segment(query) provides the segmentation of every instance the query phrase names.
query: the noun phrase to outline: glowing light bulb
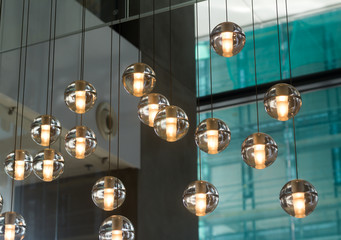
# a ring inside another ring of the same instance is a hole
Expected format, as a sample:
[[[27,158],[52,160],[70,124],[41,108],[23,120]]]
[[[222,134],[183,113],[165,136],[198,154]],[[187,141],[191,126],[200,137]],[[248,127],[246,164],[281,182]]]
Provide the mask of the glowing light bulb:
[[[4,240],[14,240],[15,238],[15,225],[11,224],[5,224],[5,227]]]
[[[222,47],[224,55],[225,56],[232,56],[233,46],[233,32],[223,32],[222,35]]]
[[[276,99],[277,110],[278,120],[283,121],[285,121],[289,119],[288,117],[289,107],[288,100],[288,96],[277,96]]]
[[[104,210],[109,210],[109,211],[114,209],[114,198],[115,200],[114,189],[112,188],[105,188],[104,191]]]
[[[115,240],[122,240],[123,238],[123,234],[122,230],[112,230],[112,238],[110,239]]]
[[[43,146],[47,146],[49,145],[50,137],[50,132],[51,126],[48,124],[45,124],[41,125],[41,145]]]
[[[159,110],[159,105],[157,104],[148,104],[149,118],[149,126],[152,127],[154,126],[154,121],[155,117]]]
[[[292,194],[293,196],[293,203],[295,215],[296,218],[304,218],[306,216],[305,213],[306,212],[305,205],[305,194],[302,192],[297,192]]]
[[[23,160],[15,160],[15,170],[14,168],[15,175],[15,179],[18,180],[24,180],[25,172],[25,161]]]
[[[206,194],[204,193],[197,193],[195,197],[196,197],[196,203],[195,208],[197,217],[198,216],[205,216],[206,214],[206,207],[207,203]]]
[[[53,180],[53,176],[54,162],[53,160],[43,160],[43,177],[44,181],[45,181],[49,182]]]
[[[86,139],[83,137],[77,137],[76,140],[76,155],[75,157],[79,159],[84,159],[85,155],[86,143]]]
[[[258,144],[254,145],[254,152],[255,168],[258,169],[262,169],[266,168],[265,161],[266,163],[266,159],[265,146],[264,144]]]
[[[75,99],[76,108],[76,112],[79,113],[85,113],[86,101],[86,92],[84,91],[75,91],[75,95],[76,101]]]
[[[176,141],[177,125],[177,118],[173,117],[167,117],[166,120],[166,131],[167,141],[172,141],[170,142]]]
[[[143,95],[144,81],[144,73],[134,73],[134,81],[133,85],[134,93],[135,96],[141,96]]]
[[[211,154],[217,154],[218,152],[218,142],[219,138],[218,135],[218,130],[207,130],[207,137],[208,153]]]

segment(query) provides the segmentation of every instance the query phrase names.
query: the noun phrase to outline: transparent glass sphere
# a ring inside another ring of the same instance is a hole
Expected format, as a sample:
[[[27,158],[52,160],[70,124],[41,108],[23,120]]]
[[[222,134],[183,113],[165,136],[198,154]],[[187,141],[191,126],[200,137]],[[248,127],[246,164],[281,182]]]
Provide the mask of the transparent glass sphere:
[[[0,239],[7,240],[20,240],[24,239],[26,231],[26,224],[24,218],[20,215],[14,212],[6,212],[0,215]]]
[[[41,115],[34,119],[33,123],[31,125],[31,136],[34,141],[38,144],[42,146],[48,146],[53,143],[57,140],[61,133],[61,125],[59,121],[54,117],[49,115]]]
[[[154,120],[154,129],[156,134],[161,138],[169,142],[174,142],[181,139],[187,134],[189,127],[189,123],[188,118],[185,112],[180,108],[176,106],[167,106],[160,110],[157,114]]]
[[[265,109],[269,116],[280,121],[286,121],[293,117],[298,113],[300,109],[302,104],[302,100],[299,91],[291,85],[285,83],[281,83],[273,86],[266,92],[264,99],[264,103]]]
[[[263,169],[273,164],[277,157],[278,153],[278,148],[276,143],[272,137],[264,133],[258,132],[247,137],[242,144],[241,152],[244,162],[251,167],[258,169]]]
[[[63,174],[64,170],[64,159],[62,155],[58,152],[53,149],[51,149],[47,148],[42,151],[38,152],[34,158],[33,163],[33,170],[36,176],[40,179],[46,182],[50,182],[56,179]]]
[[[197,216],[204,216],[214,211],[219,203],[219,195],[217,190],[211,183],[204,181],[199,180],[193,182],[189,184],[183,194],[183,203],[186,209]]]
[[[94,132],[89,128],[85,126],[76,126],[69,131],[65,137],[65,148],[68,153],[72,156],[78,159],[83,159],[91,154],[95,151],[97,144],[97,140]]]
[[[106,211],[111,211],[118,208],[122,205],[125,200],[126,194],[126,190],[121,180],[112,176],[107,176],[98,180],[95,184],[92,189],[92,199],[96,206]]]
[[[222,151],[229,145],[231,138],[231,134],[230,130],[226,124],[222,120],[215,118],[209,118],[202,121],[197,127],[195,134],[195,141],[198,147],[203,151],[210,154],[216,154]]]
[[[318,194],[316,190],[312,184],[304,180],[300,179],[295,179],[285,184],[281,190],[280,195],[280,202],[281,206],[285,212],[294,217],[299,218],[303,218],[307,216],[312,213],[317,205],[318,201]]]
[[[113,215],[105,220],[100,227],[99,232],[99,239],[102,240],[133,240],[135,239],[135,235],[134,228],[132,224],[126,217],[118,215]]]
[[[156,81],[155,74],[154,70],[149,66],[147,64],[141,63],[136,63],[127,67],[124,72],[122,77],[122,81],[125,89],[128,93],[137,97],[142,97],[142,96],[151,92],[155,86]]]
[[[97,93],[96,90],[93,85],[83,80],[78,80],[74,82],[73,81],[70,85],[69,84],[65,90],[64,95],[64,100],[69,109],[74,112],[79,114],[83,114],[90,110],[94,105],[96,101],[97,97]]]
[[[0,213],[2,211],[4,202],[3,203],[3,198],[1,194],[0,195]]]
[[[12,178],[14,177],[15,180],[21,181],[28,177],[31,174],[32,170],[32,161],[33,161],[32,157],[29,153],[28,151],[18,149],[8,154],[5,161],[5,171],[8,176]]]
[[[236,24],[232,22],[224,22],[217,25],[212,31],[210,35],[211,46],[212,46],[216,53],[222,56],[227,57],[231,57],[239,53],[243,48],[245,44],[246,37],[241,27]]]
[[[160,110],[166,106],[169,106],[169,102],[168,102],[167,98],[160,94],[156,93],[151,93],[142,97],[138,105],[138,116],[141,121],[145,124],[151,127],[154,127],[154,120],[156,115],[159,111]]]

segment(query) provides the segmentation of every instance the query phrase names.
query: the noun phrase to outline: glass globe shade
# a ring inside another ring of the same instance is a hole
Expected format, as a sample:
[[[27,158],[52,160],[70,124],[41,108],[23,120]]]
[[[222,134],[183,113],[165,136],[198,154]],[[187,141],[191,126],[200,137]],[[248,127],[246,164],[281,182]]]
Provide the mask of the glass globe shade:
[[[64,159],[62,155],[58,152],[53,149],[48,148],[36,154],[33,161],[33,170],[36,176],[40,179],[46,182],[50,182],[56,179],[61,175],[63,174],[64,170]]]
[[[195,141],[198,147],[203,151],[210,154],[216,154],[222,151],[229,145],[231,138],[231,134],[230,130],[226,124],[222,120],[215,118],[209,118],[202,121],[197,127],[195,134]]]
[[[65,148],[68,153],[72,156],[78,159],[83,159],[91,154],[95,151],[97,144],[97,140],[94,132],[89,128],[85,126],[77,126],[73,128],[67,133],[67,134],[65,138]]]
[[[123,184],[119,179],[112,176],[107,176],[98,180],[95,184],[92,189],[92,199],[96,206],[106,211],[111,211],[118,208],[122,205],[125,200],[126,195],[126,191],[124,186]]]
[[[54,117],[49,115],[41,115],[34,119],[33,123],[31,125],[31,136],[34,141],[38,144],[42,146],[48,146],[53,143],[57,140],[61,133],[61,125],[59,121]]]
[[[158,112],[154,120],[154,129],[156,134],[161,138],[169,142],[174,142],[181,139],[187,134],[189,127],[189,123],[188,118],[185,112],[180,108],[176,106],[166,106]]]
[[[316,190],[312,184],[304,180],[300,179],[295,179],[285,184],[281,190],[280,195],[280,202],[281,206],[285,212],[294,217],[299,218],[303,218],[307,216],[312,213],[317,205],[318,201],[318,194]]]
[[[26,224],[24,218],[20,215],[14,212],[6,212],[0,215],[0,239],[7,240],[21,240],[24,238],[26,231]]]
[[[73,81],[70,85],[69,84],[65,90],[64,95],[64,100],[69,109],[74,112],[79,114],[83,114],[90,110],[94,105],[96,101],[97,97],[96,89],[95,89],[93,85],[83,80],[78,80],[74,82]]]
[[[241,152],[244,162],[251,167],[258,169],[263,169],[273,164],[277,157],[278,153],[278,148],[276,143],[271,136],[264,133],[257,132],[247,137],[242,144]]]
[[[159,111],[160,110],[166,106],[169,106],[169,102],[168,102],[167,98],[160,94],[156,93],[151,93],[142,97],[138,105],[138,116],[141,121],[145,124],[151,127],[154,127],[154,120],[156,115]]]
[[[149,66],[147,64],[141,63],[136,63],[127,67],[124,72],[122,78],[123,84],[125,89],[128,93],[137,97],[142,97],[142,96],[151,92],[155,86],[156,81],[155,77],[155,73],[153,69]]]
[[[217,25],[212,31],[210,35],[211,46],[212,46],[216,53],[222,56],[227,57],[231,57],[239,53],[243,48],[245,44],[246,38],[244,33],[241,27],[236,24],[232,22],[224,22]]]
[[[18,149],[8,154],[5,161],[5,171],[8,176],[18,181],[22,181],[30,175],[32,171],[32,157],[29,153],[28,151]]]
[[[135,237],[134,228],[132,224],[126,217],[118,215],[113,215],[105,220],[100,227],[99,232],[99,239],[102,240],[131,240],[135,239]]]
[[[199,180],[193,182],[189,184],[183,194],[183,203],[186,209],[197,216],[204,216],[214,211],[219,203],[219,195],[217,190],[211,183],[204,181]]]
[[[265,109],[269,116],[280,121],[286,121],[295,116],[299,111],[301,107],[302,103],[301,97],[299,91],[291,85],[285,83],[281,83],[273,86],[266,92],[264,99],[264,103]]]
[[[3,203],[3,198],[1,194],[0,195],[0,213],[2,211],[4,202]]]

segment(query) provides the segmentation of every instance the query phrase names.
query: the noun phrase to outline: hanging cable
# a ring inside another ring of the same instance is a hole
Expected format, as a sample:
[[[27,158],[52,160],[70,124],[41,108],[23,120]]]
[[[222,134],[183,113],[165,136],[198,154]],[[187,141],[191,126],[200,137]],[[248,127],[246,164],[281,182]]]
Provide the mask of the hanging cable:
[[[209,39],[208,44],[209,42],[209,52],[210,58],[209,56],[210,72],[210,91],[211,97],[210,95],[211,101],[211,118],[213,118],[213,87],[212,70],[212,55],[210,43],[210,39],[211,23],[211,2],[212,1],[208,0],[208,15],[209,29],[208,33]]]
[[[54,90],[55,68],[55,50],[56,38],[57,16],[57,0],[55,0],[54,23],[53,43],[53,47],[52,68],[51,85],[51,94],[50,99],[51,97],[50,108],[50,114],[52,117],[53,113],[53,96]]]
[[[112,109],[112,80],[113,76],[112,72],[113,64],[113,31],[111,27],[110,28],[110,32],[111,36],[110,41],[110,68],[109,93],[109,116],[110,122],[109,140],[108,149],[109,153],[108,160],[109,161],[108,166],[108,176],[110,176],[111,166],[111,142],[113,126]]]
[[[276,10],[277,26],[277,30],[278,46],[279,63],[280,80],[282,81],[282,70],[281,61],[282,63],[281,58],[281,50],[280,33],[280,28],[279,17],[278,0],[276,0]]]
[[[152,19],[153,23],[152,27],[153,29],[153,69],[155,72],[155,0],[153,0],[153,21]]]
[[[225,0],[226,14],[226,22],[228,22],[228,0]]]
[[[290,42],[289,22],[288,13],[288,7],[287,0],[285,0],[286,12],[286,21],[287,33],[288,51],[289,65],[290,79],[290,83],[292,86],[292,74],[291,59]],[[296,137],[296,132],[295,121],[295,117],[293,117],[293,128],[294,146],[295,157],[296,175],[296,179],[298,179],[298,163],[297,154]]]
[[[254,0],[251,0],[252,8],[252,20],[253,34],[253,38],[254,56],[254,60],[255,78],[255,82],[256,98],[256,102],[257,120],[257,129],[258,133],[260,131],[259,124],[259,116],[258,99],[258,87],[257,74],[257,70],[256,65],[257,67],[256,58],[256,50],[255,33],[255,24],[254,7]]]
[[[141,1],[139,1],[138,10],[138,62],[142,62],[141,55]]]
[[[121,17],[119,20],[119,39],[118,60],[118,100],[118,112],[117,131],[117,170],[119,170],[120,164],[120,87],[121,69],[120,71],[121,65],[121,25]],[[127,7],[127,3],[126,0],[125,1],[125,7]]]
[[[170,43],[169,52],[170,59],[169,63],[169,67],[170,83],[170,101],[172,104],[173,100],[173,86],[172,69],[172,4],[171,6],[172,2],[173,1],[169,0],[169,45]]]
[[[53,5],[53,1],[51,0],[50,9],[50,21],[49,26],[50,24],[49,35],[48,53],[48,63],[47,80],[46,98],[46,109],[45,114],[48,115],[48,109],[49,97],[49,93],[50,75],[50,65],[51,51],[51,47],[52,29],[52,23]]]
[[[197,72],[197,101],[198,121],[200,124],[200,97],[200,80],[199,73],[200,75],[199,64],[199,32],[198,28],[199,23],[198,14],[198,0],[196,0],[196,35],[197,35],[196,39],[196,43],[197,61],[197,68],[196,66]],[[202,166],[201,153],[200,148],[196,148],[198,149],[199,159],[199,180],[202,180]]]
[[[81,44],[81,71],[80,80],[84,80],[84,62],[85,56],[84,58],[85,46],[85,23],[86,5],[86,0],[83,0],[82,13],[82,27]],[[83,114],[81,114],[80,119],[80,125],[83,125]]]
[[[30,0],[28,0],[27,14],[26,27],[26,31],[25,48],[24,67],[23,84],[22,103],[21,116],[21,120],[20,139],[20,149],[22,149],[22,144],[23,126],[24,115],[25,97],[26,80],[27,58],[28,40],[29,25],[30,9]]]

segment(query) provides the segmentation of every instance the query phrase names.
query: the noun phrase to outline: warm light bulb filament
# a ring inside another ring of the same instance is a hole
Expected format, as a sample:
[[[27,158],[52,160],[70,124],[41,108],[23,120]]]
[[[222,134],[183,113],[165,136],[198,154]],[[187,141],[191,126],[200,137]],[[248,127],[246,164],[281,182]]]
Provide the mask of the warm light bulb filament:
[[[123,238],[123,234],[122,230],[112,230],[112,238],[110,239],[115,240],[122,240]]]
[[[149,122],[149,126],[152,127],[154,126],[154,120],[159,110],[159,105],[157,104],[148,104],[148,108]]]
[[[85,113],[86,101],[86,91],[82,90],[83,91],[75,91],[75,93],[76,97],[75,95],[76,112],[81,114],[84,113]]]
[[[47,182],[49,182],[53,180],[53,176],[54,162],[53,160],[43,160],[43,180]]]
[[[198,216],[205,216],[206,214],[206,207],[207,203],[206,194],[204,193],[198,193],[195,195],[196,199],[196,203],[195,208],[197,217]]]
[[[41,145],[44,146],[49,146],[50,136],[50,132],[51,126],[48,124],[44,124],[42,125],[41,126]]]
[[[216,154],[218,153],[219,139],[219,134],[218,130],[207,130],[207,137],[208,153],[211,154]]]
[[[166,120],[166,133],[167,141],[174,142],[172,141],[176,141],[177,131],[177,118],[173,117],[167,117]]]
[[[15,160],[15,166],[14,173],[15,171],[15,176],[14,176],[16,180],[24,180],[25,174],[25,161],[23,160]]]
[[[144,83],[144,74],[142,73],[134,73],[134,78],[133,85],[134,95],[138,96],[142,96],[143,95]]]
[[[15,240],[15,225],[11,224],[5,224],[5,227],[4,240]]]
[[[285,121],[289,119],[288,115],[289,109],[288,96],[277,96],[276,98],[276,102],[277,110],[278,120],[283,121]]]
[[[76,158],[80,159],[84,159],[85,155],[86,145],[86,139],[83,137],[77,137],[76,140]]]
[[[114,189],[112,188],[105,188],[104,191],[104,210],[109,211],[113,210],[114,208],[114,199],[115,201]]]
[[[263,144],[258,144],[254,145],[254,154],[255,168],[258,169],[263,169],[267,166],[265,164],[266,162],[266,158],[265,145]]]
[[[296,218],[303,218],[307,215],[305,215],[306,210],[305,205],[305,194],[302,192],[297,192],[292,194],[293,196],[293,203],[295,215]]]
[[[233,48],[233,32],[223,32],[222,35],[222,45],[223,55],[227,57],[232,56]]]

